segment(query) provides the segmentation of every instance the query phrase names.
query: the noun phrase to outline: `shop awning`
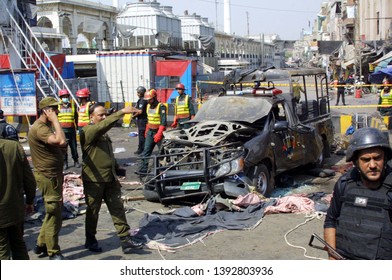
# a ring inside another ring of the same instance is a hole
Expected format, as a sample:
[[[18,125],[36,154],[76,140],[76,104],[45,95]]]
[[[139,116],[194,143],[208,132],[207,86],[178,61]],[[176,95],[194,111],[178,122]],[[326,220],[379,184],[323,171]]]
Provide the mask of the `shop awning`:
[[[382,62],[384,62],[389,63],[392,59],[392,51],[390,51],[390,52],[373,62],[370,64],[377,65]]]
[[[342,63],[342,68],[345,69],[349,66],[350,66],[354,64],[355,64],[355,58],[351,59]]]

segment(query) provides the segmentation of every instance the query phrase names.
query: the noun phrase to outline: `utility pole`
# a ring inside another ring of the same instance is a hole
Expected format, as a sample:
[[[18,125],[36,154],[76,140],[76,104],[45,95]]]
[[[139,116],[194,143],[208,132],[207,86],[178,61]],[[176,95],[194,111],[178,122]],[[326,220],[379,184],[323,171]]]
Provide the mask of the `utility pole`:
[[[356,36],[355,45],[356,53],[358,57],[359,71],[359,78],[361,78],[362,74],[362,49],[361,51],[362,43],[360,31],[360,21],[359,0],[356,0],[355,4],[356,6],[356,20],[355,25],[356,31],[355,38]]]
[[[265,49],[264,44],[264,33],[260,34],[260,63],[259,67],[263,67],[265,66],[264,63],[265,63],[264,58],[265,51],[263,50]]]
[[[247,25],[247,35],[249,39],[249,15],[248,11],[246,11]]]
[[[215,14],[216,19],[215,26],[216,30],[218,30],[218,0],[215,0],[215,10],[216,16]]]

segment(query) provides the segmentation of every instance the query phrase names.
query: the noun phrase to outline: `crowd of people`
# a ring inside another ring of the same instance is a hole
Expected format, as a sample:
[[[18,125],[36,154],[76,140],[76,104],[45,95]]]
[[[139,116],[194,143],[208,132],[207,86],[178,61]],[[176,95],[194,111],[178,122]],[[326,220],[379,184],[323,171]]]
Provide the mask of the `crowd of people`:
[[[29,130],[27,138],[31,153],[33,172],[20,143],[16,129],[4,121],[4,113],[0,109],[0,187],[0,259],[30,259],[23,237],[24,231],[23,227],[25,215],[33,213],[33,204],[37,187],[44,198],[45,216],[33,252],[51,260],[64,260],[59,243],[59,235],[62,225],[62,209],[63,171],[68,168],[67,147],[70,147],[75,167],[80,167],[76,145],[76,135],[79,134],[82,154],[81,172],[87,209],[85,219],[85,240],[84,247],[91,252],[100,253],[102,249],[96,237],[99,214],[102,201],[106,203],[119,239],[123,254],[129,254],[144,246],[132,238],[121,198],[121,185],[117,176],[123,171],[116,161],[108,131],[126,114],[132,114],[137,123],[139,135],[138,148],[135,153],[142,158],[137,174],[144,176],[148,171],[148,159],[156,145],[160,145],[167,126],[167,108],[165,104],[158,101],[156,90],[139,86],[136,91],[139,98],[134,107],[128,106],[111,114],[99,103],[91,101],[88,89],[79,90],[76,95],[81,100],[79,110],[70,97],[70,93],[64,89],[59,92],[60,101],[52,96],[44,98],[38,102],[38,117]],[[376,128],[361,128],[354,133],[346,152],[346,160],[353,163],[353,167],[338,180],[334,188],[332,200],[325,219],[324,228],[324,240],[343,257],[349,259],[392,259],[392,169],[387,163],[392,157],[392,150],[387,136]],[[173,128],[187,128],[191,126],[190,120],[194,117],[195,111],[183,84],[177,84],[178,96],[175,101]],[[334,259],[336,255],[330,252],[330,259]]]
[[[134,107],[129,106],[112,113],[99,103],[90,100],[91,93],[88,88],[79,89],[76,94],[79,104],[79,109],[67,89],[61,89],[58,93],[59,100],[53,97],[46,97],[38,102],[38,117],[29,130],[27,137],[34,169],[32,170],[19,140],[17,130],[5,121],[4,114],[0,109],[0,160],[2,164],[0,182],[1,187],[0,208],[0,259],[29,259],[23,236],[24,215],[33,213],[33,204],[37,187],[43,197],[45,209],[45,215],[33,252],[42,257],[47,257],[51,260],[64,260],[59,243],[59,234],[62,226],[63,188],[63,171],[69,168],[67,148],[69,145],[75,168],[82,168],[81,173],[86,204],[87,206],[85,222],[85,249],[96,253],[103,252],[96,238],[98,219],[102,201],[106,202],[123,251],[126,255],[144,246],[131,238],[121,195],[121,185],[117,177],[125,171],[116,162],[110,138],[107,133],[125,114],[132,114],[138,126],[139,137],[138,150],[134,153],[142,157],[139,173],[142,175],[147,172],[148,164],[146,157],[150,156],[155,146],[161,143],[167,124],[167,107],[158,101],[156,89],[147,90],[141,86],[136,89],[139,99]],[[184,122],[193,118],[195,112],[190,98],[185,93],[185,86],[179,83],[176,87],[179,94],[175,104],[177,124],[182,127]],[[77,148],[77,135],[79,135],[82,154],[82,164],[80,164]]]

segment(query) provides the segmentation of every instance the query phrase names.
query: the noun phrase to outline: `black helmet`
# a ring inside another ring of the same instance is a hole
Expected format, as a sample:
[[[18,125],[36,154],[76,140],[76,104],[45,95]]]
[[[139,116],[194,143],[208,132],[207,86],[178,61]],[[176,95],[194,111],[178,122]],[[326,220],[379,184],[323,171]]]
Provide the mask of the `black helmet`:
[[[354,132],[353,136],[348,147],[346,151],[346,161],[348,162],[353,160],[356,152],[365,149],[375,147],[379,147],[383,148],[385,152],[386,160],[392,159],[392,151],[390,146],[388,137],[381,131],[379,129],[368,127],[370,128],[362,128]]]
[[[146,92],[146,88],[142,86],[138,86],[140,87],[137,87],[136,92],[142,94],[144,94]]]

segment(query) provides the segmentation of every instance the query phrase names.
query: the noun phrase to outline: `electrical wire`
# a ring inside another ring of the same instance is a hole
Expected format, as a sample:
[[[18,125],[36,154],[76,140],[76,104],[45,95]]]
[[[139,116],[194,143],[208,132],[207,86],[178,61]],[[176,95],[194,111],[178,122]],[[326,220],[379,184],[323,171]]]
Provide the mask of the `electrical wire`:
[[[321,220],[321,218],[325,216],[325,213],[321,212],[316,212],[308,216],[307,214],[305,217],[305,221],[299,224],[293,228],[286,232],[286,233],[284,236],[285,241],[287,245],[294,248],[301,249],[304,251],[304,257],[311,259],[321,260],[325,260],[327,259],[315,257],[307,255],[307,250],[305,247],[291,244],[288,240],[287,237],[290,233],[294,231],[300,227],[313,220],[316,218],[319,220]]]

